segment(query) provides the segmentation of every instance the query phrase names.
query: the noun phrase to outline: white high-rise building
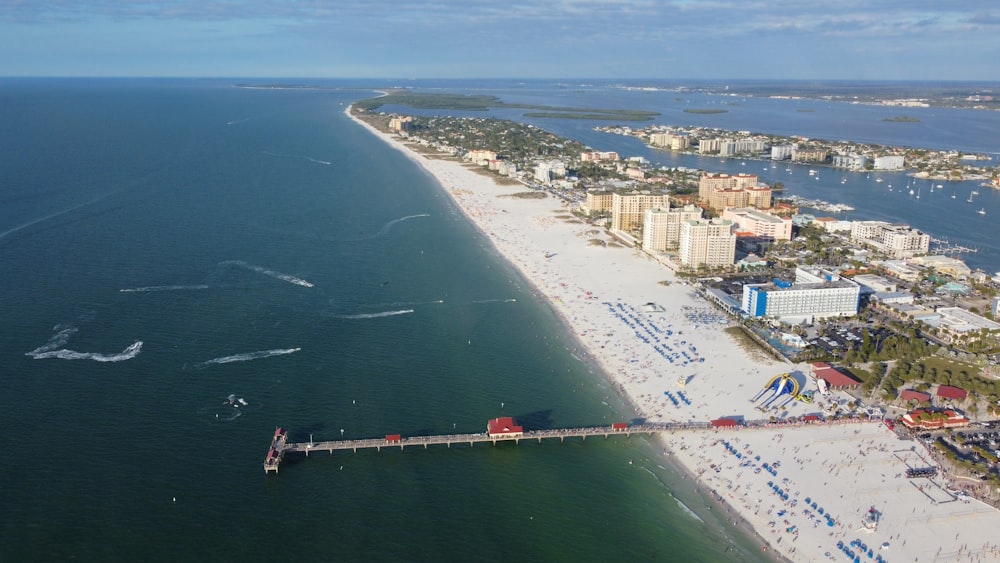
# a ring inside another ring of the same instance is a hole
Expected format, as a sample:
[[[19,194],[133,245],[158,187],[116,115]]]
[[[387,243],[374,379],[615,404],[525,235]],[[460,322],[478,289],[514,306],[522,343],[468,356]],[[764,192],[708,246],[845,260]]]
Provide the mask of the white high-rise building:
[[[669,197],[665,195],[657,195],[646,193],[624,194],[614,193],[612,197],[612,219],[611,230],[628,232],[642,226],[647,208],[669,208]]]
[[[694,205],[688,205],[678,208],[654,208],[646,210],[643,228],[643,249],[654,252],[677,248],[680,240],[681,225],[685,222],[700,219],[702,215],[702,209]]]
[[[681,264],[689,268],[697,268],[702,265],[711,267],[720,266],[731,266],[735,260],[736,237],[732,221],[721,219],[702,219],[688,221],[681,224],[681,228],[679,244],[679,256]]]

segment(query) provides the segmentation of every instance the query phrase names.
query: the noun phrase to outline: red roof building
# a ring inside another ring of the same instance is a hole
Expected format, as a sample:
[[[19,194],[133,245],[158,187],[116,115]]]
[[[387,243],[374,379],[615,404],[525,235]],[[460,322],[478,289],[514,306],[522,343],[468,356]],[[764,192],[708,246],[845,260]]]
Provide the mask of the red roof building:
[[[519,437],[523,435],[523,427],[515,424],[513,418],[509,417],[500,417],[488,421],[487,433],[491,437],[497,436],[504,437]]]
[[[385,439],[387,443],[400,443],[401,441],[401,435],[399,434],[391,434],[385,436]]]
[[[931,395],[927,393],[920,392],[912,389],[905,389],[900,392],[900,398],[905,402],[912,400],[919,402],[927,402],[931,400]]]
[[[853,388],[859,386],[861,382],[824,362],[811,363],[813,373],[816,378],[825,380],[830,389],[844,389]]]
[[[627,424],[625,423],[613,423],[612,426],[612,430],[618,432],[622,432],[627,430]]]
[[[802,421],[806,423],[812,423],[819,422],[820,418],[816,415],[810,414],[809,415],[805,415],[802,417]]]
[[[952,410],[946,410],[934,412],[923,409],[918,409],[903,415],[900,420],[903,424],[909,428],[918,428],[930,430],[968,426],[970,421]]]
[[[937,390],[937,396],[947,399],[960,400],[958,401],[965,400],[967,396],[967,392],[963,389],[951,386],[944,385],[940,385]]]

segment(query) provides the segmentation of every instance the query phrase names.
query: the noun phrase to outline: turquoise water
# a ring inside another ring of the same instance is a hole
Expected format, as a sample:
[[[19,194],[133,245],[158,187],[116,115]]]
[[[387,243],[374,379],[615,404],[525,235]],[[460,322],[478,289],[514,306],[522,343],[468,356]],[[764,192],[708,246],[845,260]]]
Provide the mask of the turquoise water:
[[[212,560],[501,561],[752,560],[758,554],[745,538],[719,522],[685,481],[656,465],[655,448],[641,438],[324,455],[285,463],[279,476],[265,476],[261,464],[274,426],[285,426],[296,440],[479,431],[492,416],[513,415],[530,427],[608,423],[634,416],[593,368],[570,355],[575,344],[550,310],[459,213],[428,175],[341,115],[345,105],[368,92],[247,90],[209,81],[104,81],[12,80],[0,90],[0,302],[3,313],[0,420],[7,431],[0,523],[0,560]],[[670,487],[705,520],[693,517],[672,498]],[[247,405],[230,405],[230,394]]]

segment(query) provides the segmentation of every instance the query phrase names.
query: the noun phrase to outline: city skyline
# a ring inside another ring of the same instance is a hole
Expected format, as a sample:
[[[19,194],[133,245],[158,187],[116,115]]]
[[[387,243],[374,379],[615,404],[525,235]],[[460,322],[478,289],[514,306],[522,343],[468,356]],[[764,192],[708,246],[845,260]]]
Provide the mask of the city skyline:
[[[163,76],[385,78],[610,78],[920,80],[991,80],[1000,54],[1000,10],[993,1],[975,0],[953,5],[929,0],[844,0],[835,6],[779,0],[753,2],[684,0],[652,1],[609,0],[515,1],[501,5],[477,0],[438,0],[400,5],[386,0],[276,3],[257,0],[231,0],[205,3],[192,0],[148,0],[124,3],[107,0],[31,2],[0,0],[0,76]]]

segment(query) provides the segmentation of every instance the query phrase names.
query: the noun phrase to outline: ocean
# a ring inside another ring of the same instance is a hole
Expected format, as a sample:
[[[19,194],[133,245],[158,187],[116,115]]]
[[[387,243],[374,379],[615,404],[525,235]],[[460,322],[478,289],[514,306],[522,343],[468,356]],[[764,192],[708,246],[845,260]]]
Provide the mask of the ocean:
[[[261,465],[275,426],[286,427],[294,440],[480,431],[490,417],[513,416],[530,428],[604,424],[636,416],[595,368],[572,353],[577,344],[550,308],[468,223],[426,173],[342,115],[346,105],[385,85],[341,82],[323,90],[235,88],[232,80],[4,79],[0,91],[0,301],[3,310],[0,421],[8,431],[0,520],[0,561],[338,560],[343,561],[752,561],[761,558],[751,541],[681,475],[663,466],[654,444],[640,438],[363,452],[285,461],[278,476],[265,476]]]

